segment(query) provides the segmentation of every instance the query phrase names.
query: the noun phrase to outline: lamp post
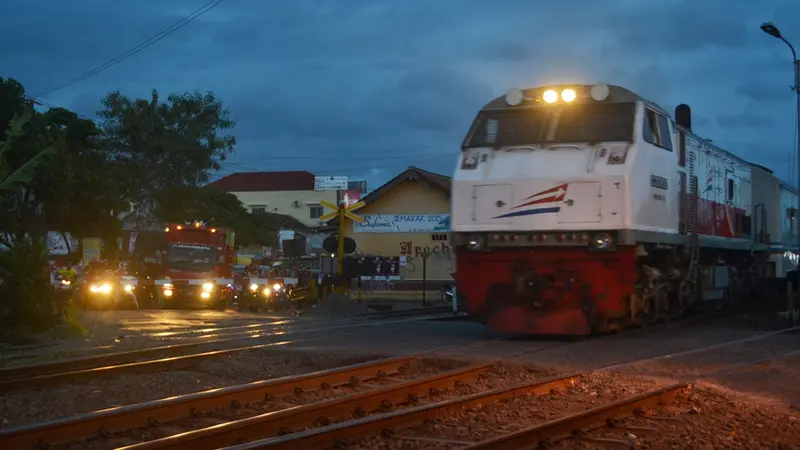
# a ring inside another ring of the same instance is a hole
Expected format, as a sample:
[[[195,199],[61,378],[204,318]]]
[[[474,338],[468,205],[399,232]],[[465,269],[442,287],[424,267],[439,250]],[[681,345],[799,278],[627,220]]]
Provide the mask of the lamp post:
[[[797,235],[798,241],[798,247],[797,251],[792,253],[800,252],[800,232],[798,232],[798,223],[799,219],[796,217],[800,211],[800,60],[798,60],[796,51],[792,44],[785,38],[782,35],[780,31],[774,23],[770,22],[765,22],[760,27],[762,31],[771,36],[782,41],[788,46],[791,51],[792,55],[794,70],[794,84],[791,89],[795,93],[796,99],[796,105],[797,137],[797,144],[798,159],[797,164],[798,178],[796,184],[796,188],[798,192],[798,208],[792,216],[794,223],[792,224],[793,232]]]

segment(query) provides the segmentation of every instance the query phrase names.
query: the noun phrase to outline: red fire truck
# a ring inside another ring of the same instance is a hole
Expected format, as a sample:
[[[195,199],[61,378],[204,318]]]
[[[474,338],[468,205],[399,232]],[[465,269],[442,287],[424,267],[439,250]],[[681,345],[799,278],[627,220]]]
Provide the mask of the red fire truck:
[[[187,224],[168,224],[165,230],[165,246],[162,260],[164,272],[163,278],[156,280],[159,303],[162,308],[181,306],[198,305],[219,309],[223,309],[230,303],[233,293],[232,267],[234,262],[234,232],[223,228],[208,226],[200,221]]]

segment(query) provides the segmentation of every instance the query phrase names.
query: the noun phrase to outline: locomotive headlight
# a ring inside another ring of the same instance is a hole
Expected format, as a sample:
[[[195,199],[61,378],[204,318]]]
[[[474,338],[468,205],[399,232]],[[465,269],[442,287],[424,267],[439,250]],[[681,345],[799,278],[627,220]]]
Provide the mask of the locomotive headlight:
[[[543,93],[542,98],[545,102],[550,104],[555,103],[558,99],[558,94],[555,90],[549,89],[551,90],[547,90]]]
[[[477,168],[478,164],[479,152],[469,152],[464,154],[461,166],[461,170],[473,170]]]
[[[615,150],[610,152],[607,161],[607,165],[618,165],[625,164],[627,154],[627,150],[623,149],[624,150]]]
[[[605,233],[596,233],[593,237],[591,244],[594,248],[602,250],[607,249],[611,246],[612,242],[611,234]]]
[[[561,93],[561,99],[565,102],[569,103],[574,101],[576,99],[577,95],[575,90],[571,89],[564,89]]]
[[[212,283],[208,282],[202,285],[202,290],[208,292],[213,290],[214,286]]]
[[[477,235],[473,235],[468,237],[468,239],[466,243],[466,247],[471,250],[480,250],[483,246],[484,242],[482,237]]]

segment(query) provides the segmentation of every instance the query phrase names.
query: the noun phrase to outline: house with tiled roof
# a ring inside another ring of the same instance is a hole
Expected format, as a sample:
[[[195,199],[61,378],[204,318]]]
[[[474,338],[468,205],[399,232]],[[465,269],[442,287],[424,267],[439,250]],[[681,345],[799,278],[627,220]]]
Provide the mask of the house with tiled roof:
[[[337,191],[314,191],[315,175],[307,171],[281,171],[279,172],[240,172],[225,176],[209,184],[209,187],[229,192],[237,196],[249,211],[256,213],[271,213],[280,214],[292,217],[305,226],[313,228],[324,224],[318,218],[326,213],[320,201],[335,203],[337,199]]]
[[[396,259],[399,263],[399,268],[390,270],[399,280],[422,280],[424,267],[427,280],[449,280],[455,266],[452,249],[449,242],[451,177],[411,166],[361,199],[366,204],[354,213],[366,219],[362,224],[348,220],[344,225],[345,235],[356,241],[357,251],[362,255]],[[423,254],[429,255],[426,264],[422,263]],[[336,218],[328,224],[336,226]]]

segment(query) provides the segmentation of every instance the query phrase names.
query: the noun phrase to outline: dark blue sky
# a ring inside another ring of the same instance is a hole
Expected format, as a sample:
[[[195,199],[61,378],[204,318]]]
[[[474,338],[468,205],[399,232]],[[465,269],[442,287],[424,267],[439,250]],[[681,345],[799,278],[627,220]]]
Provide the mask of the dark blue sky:
[[[590,0],[308,0],[286,1],[225,0],[217,8],[147,49],[100,74],[43,98],[48,102],[68,107],[90,117],[99,108],[102,95],[115,88],[130,96],[146,96],[152,87],[164,93],[191,90],[214,90],[229,107],[238,123],[235,133],[240,144],[225,171],[306,169],[321,175],[349,175],[352,179],[367,178],[374,188],[411,164],[450,175],[463,135],[478,109],[492,98],[503,94],[510,87],[532,87],[549,83],[602,81],[626,86],[671,110],[682,101],[693,105],[696,132],[746,158],[773,167],[788,180],[795,128],[791,62],[788,47],[758,30],[760,22],[774,20],[786,37],[800,46],[800,2],[791,0],[694,0],[690,1]],[[0,3],[0,76],[17,78],[34,95],[81,74],[136,45],[202,5],[208,0],[110,1],[5,0]]]

